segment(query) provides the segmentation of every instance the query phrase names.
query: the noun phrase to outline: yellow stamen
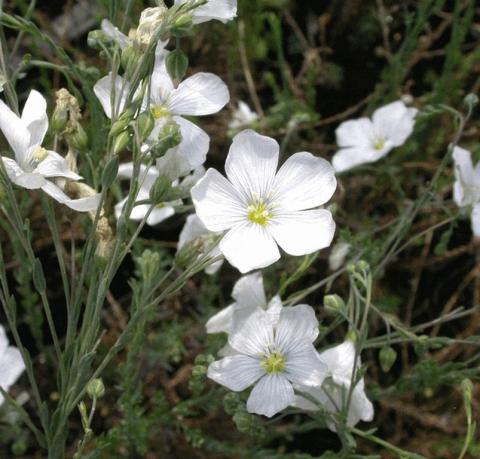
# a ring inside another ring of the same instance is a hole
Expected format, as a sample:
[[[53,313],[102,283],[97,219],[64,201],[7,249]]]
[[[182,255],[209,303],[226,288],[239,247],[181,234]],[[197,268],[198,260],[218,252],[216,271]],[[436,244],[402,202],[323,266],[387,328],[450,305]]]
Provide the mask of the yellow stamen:
[[[386,142],[385,139],[379,138],[381,139],[377,139],[374,144],[374,149],[378,151],[382,150],[384,147]]]
[[[267,205],[264,202],[260,201],[259,202],[255,202],[251,204],[247,207],[247,213],[248,211],[247,218],[252,222],[264,226],[268,223],[272,216]]]
[[[158,106],[152,106],[150,109],[152,116],[156,119],[160,119],[160,118],[168,116],[170,114],[166,107],[160,105]]]
[[[32,156],[35,161],[40,162],[44,160],[48,155],[48,151],[45,148],[38,146],[33,152]]]
[[[285,369],[286,359],[280,354],[275,352],[262,360],[261,364],[264,370],[269,374],[273,374],[282,373]]]

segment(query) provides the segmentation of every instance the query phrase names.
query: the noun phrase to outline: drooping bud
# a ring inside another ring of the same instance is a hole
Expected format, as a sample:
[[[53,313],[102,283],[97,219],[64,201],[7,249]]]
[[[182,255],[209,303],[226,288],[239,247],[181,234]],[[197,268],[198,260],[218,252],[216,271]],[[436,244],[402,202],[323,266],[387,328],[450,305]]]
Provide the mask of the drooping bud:
[[[335,315],[346,311],[346,306],[344,301],[339,295],[331,294],[324,296],[324,306],[326,311],[331,314]]]
[[[92,399],[95,398],[102,398],[105,393],[105,387],[101,378],[96,378],[94,379],[90,380],[87,386],[87,393]]]
[[[397,352],[390,346],[386,345],[381,348],[381,349],[379,353],[379,358],[381,367],[383,372],[387,373],[392,367],[395,362],[397,357]]]

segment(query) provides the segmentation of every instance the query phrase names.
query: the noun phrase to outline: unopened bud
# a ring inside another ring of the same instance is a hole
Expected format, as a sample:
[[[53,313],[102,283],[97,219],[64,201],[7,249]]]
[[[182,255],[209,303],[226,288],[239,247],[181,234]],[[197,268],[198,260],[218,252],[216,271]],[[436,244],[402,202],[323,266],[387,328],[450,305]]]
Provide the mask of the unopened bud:
[[[51,125],[54,132],[58,134],[62,133],[65,129],[69,118],[68,114],[68,110],[64,107],[60,107],[57,105],[53,113],[51,120]]]
[[[389,372],[395,362],[397,357],[397,352],[390,346],[386,345],[381,348],[381,349],[379,353],[380,367],[381,366],[383,372]]]
[[[184,13],[178,17],[171,27],[170,31],[171,31],[172,35],[176,37],[180,37],[188,35],[191,31],[193,26],[193,19],[191,13]]]
[[[132,109],[127,109],[122,113],[112,125],[110,129],[110,135],[115,136],[126,130],[126,129],[133,118],[134,114],[134,113]]]
[[[167,151],[168,149],[173,148],[177,146],[181,143],[182,139],[182,135],[178,124],[174,120],[170,120],[165,123],[158,136],[158,141],[152,149],[151,154],[156,158],[163,156]]]
[[[137,47],[131,45],[122,50],[121,57],[121,62],[126,74],[128,75],[132,75],[139,63],[143,56],[143,55]]]
[[[326,295],[324,298],[324,304],[325,310],[331,314],[337,314],[346,310],[346,306],[344,301],[340,296],[335,294],[330,294],[332,295]]]
[[[92,30],[94,31],[90,31],[87,38],[87,42],[88,46],[94,49],[102,49],[102,48],[101,44],[106,42],[106,37],[103,31],[99,30]]]
[[[472,108],[479,103],[479,99],[477,95],[473,93],[470,93],[466,95],[464,99],[464,103],[467,107]]]
[[[150,111],[143,111],[138,117],[137,122],[138,130],[140,137],[141,141],[145,141],[153,130],[155,122],[154,118]]]
[[[92,399],[95,398],[102,398],[105,393],[105,387],[101,378],[96,378],[94,379],[90,380],[87,386],[87,393]]]
[[[85,131],[81,125],[77,124],[75,131],[67,136],[67,141],[71,147],[77,150],[81,151],[85,150],[88,146],[88,137]]]
[[[113,154],[117,154],[119,153],[126,148],[130,140],[130,136],[128,131],[122,131],[116,138],[113,147]]]
[[[161,175],[156,180],[150,191],[150,199],[154,205],[156,205],[164,202],[168,199],[172,186],[171,182],[169,178]]]

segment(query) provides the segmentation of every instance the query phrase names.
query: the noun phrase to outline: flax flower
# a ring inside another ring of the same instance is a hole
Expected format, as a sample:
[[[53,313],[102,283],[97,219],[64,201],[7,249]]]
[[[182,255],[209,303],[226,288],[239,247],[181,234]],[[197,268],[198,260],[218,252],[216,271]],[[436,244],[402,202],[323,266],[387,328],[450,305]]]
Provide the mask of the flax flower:
[[[4,327],[0,325],[0,386],[4,391],[8,391],[11,386],[15,383],[24,370],[25,366],[19,350],[15,346],[10,346],[8,340]],[[4,398],[0,393],[0,406],[4,402]]]
[[[208,377],[234,391],[242,391],[254,385],[247,402],[247,411],[270,417],[294,403],[295,399],[293,384],[308,386],[315,384],[324,379],[326,367],[319,359],[313,346],[311,314],[306,314],[305,305],[299,306],[283,308],[275,322],[269,313],[260,309],[255,312],[230,332],[228,340],[229,345],[235,353],[212,363],[208,369]]]
[[[336,182],[333,169],[329,163],[306,152],[296,153],[289,158],[278,171],[279,147],[275,140],[258,134],[251,130],[245,130],[235,136],[227,158],[225,167],[228,180],[215,169],[210,169],[192,190],[192,198],[197,214],[207,229],[217,232],[227,231],[219,246],[226,259],[243,273],[268,266],[281,258],[277,244],[288,254],[298,256],[314,252],[331,244],[335,227],[330,211],[323,209],[313,209],[329,201],[335,190]]]
[[[8,176],[13,183],[24,188],[33,190],[41,189],[55,200],[77,211],[92,211],[98,207],[100,197],[98,194],[87,198],[72,199],[63,192],[61,188],[54,183],[51,179],[58,178],[73,180],[82,180],[81,176],[70,170],[64,158],[57,153],[46,149],[41,146],[48,128],[48,120],[46,112],[46,100],[39,92],[32,90],[29,95],[22,112],[21,118],[17,116],[4,102],[0,100],[0,128],[14,153],[14,159],[2,157],[3,162]]]
[[[467,209],[470,213],[472,230],[475,237],[480,237],[480,162],[473,166],[470,151],[464,149],[456,146],[453,151],[453,156],[455,167],[454,200],[458,207]]]
[[[337,143],[340,148],[331,161],[336,172],[343,172],[361,164],[374,162],[384,157],[395,147],[401,146],[407,139],[413,131],[417,109],[408,107],[401,101],[396,101],[380,108],[375,111],[371,119],[365,117],[341,123],[336,132]]]
[[[352,373],[354,373],[354,387],[351,393],[346,422],[351,427],[357,424],[360,420],[369,421],[373,419],[374,412],[373,405],[367,397],[365,391],[365,385],[363,377],[357,380],[357,371],[361,365],[360,356],[355,363],[355,347],[353,341],[348,340],[319,354],[318,359],[328,367],[327,377],[323,381],[319,380],[317,386],[302,387],[296,386],[296,390],[306,393],[311,397],[328,412],[334,414],[341,412],[347,406],[348,396],[352,382]],[[294,406],[308,410],[318,410],[319,406],[301,395],[297,395]],[[329,420],[328,425],[331,430],[336,431],[335,423]]]

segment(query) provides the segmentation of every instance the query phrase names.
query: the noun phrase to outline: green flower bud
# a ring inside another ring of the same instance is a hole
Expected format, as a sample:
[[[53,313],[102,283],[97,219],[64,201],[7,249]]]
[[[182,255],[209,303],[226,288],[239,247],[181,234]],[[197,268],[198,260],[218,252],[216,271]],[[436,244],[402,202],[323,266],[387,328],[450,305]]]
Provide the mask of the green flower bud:
[[[184,36],[189,35],[192,29],[193,25],[192,13],[186,13],[179,16],[175,21],[172,26],[170,30],[172,35],[176,37],[180,37]]]
[[[380,367],[381,366],[383,372],[389,372],[395,362],[397,357],[397,352],[390,346],[386,345],[381,348],[381,349],[379,353]]]
[[[154,276],[157,272],[159,268],[160,264],[160,257],[159,253],[146,249],[142,254],[137,260],[141,270],[142,278],[145,282],[149,282]]]
[[[103,31],[99,30],[92,30],[94,31],[90,31],[87,38],[87,42],[88,46],[94,49],[102,49],[101,43],[102,44],[108,41]]]
[[[87,386],[87,393],[92,399],[95,398],[100,398],[104,396],[105,392],[105,387],[101,378],[96,378],[89,381],[89,382]]]
[[[77,124],[75,131],[67,136],[67,142],[75,149],[81,151],[87,149],[88,145],[88,137],[85,131],[81,125]]]
[[[174,50],[168,54],[165,61],[167,70],[170,76],[174,80],[181,80],[184,76],[187,70],[189,61],[187,55],[180,50]]]
[[[479,103],[479,99],[477,95],[473,93],[470,93],[466,95],[464,99],[464,103],[467,107],[472,108]]]
[[[144,111],[138,116],[137,123],[139,135],[141,140],[144,141],[146,140],[154,128],[155,120],[153,116],[150,111]]]
[[[119,153],[126,148],[130,140],[130,136],[128,131],[124,131],[118,135],[115,140],[113,147],[113,152],[115,155]]]
[[[139,63],[142,58],[143,54],[141,50],[137,47],[131,45],[126,48],[122,50],[121,57],[121,62],[126,74],[131,76],[135,70],[139,64]]]
[[[346,310],[346,306],[344,301],[343,300],[340,296],[335,294],[330,294],[332,295],[328,295],[324,296],[324,306],[327,312],[331,313],[332,314],[337,314],[341,312]]]
[[[182,141],[182,137],[180,129],[178,124],[174,120],[170,120],[165,123],[158,136],[158,143],[152,148],[151,153],[155,158],[161,157],[166,153],[168,149],[176,147]]]
[[[150,191],[150,199],[154,205],[160,204],[168,200],[169,194],[172,188],[171,180],[167,177],[163,176],[159,176],[156,180]]]
[[[359,260],[356,265],[356,269],[359,271],[369,271],[370,267],[368,263],[366,261],[362,260]]]
[[[109,134],[115,136],[126,130],[129,124],[133,120],[134,112],[132,108],[130,108],[121,113],[115,122],[111,126]]]
[[[57,135],[63,132],[67,126],[69,118],[68,109],[65,107],[60,107],[57,105],[52,116],[51,120],[51,124],[52,128]]]

